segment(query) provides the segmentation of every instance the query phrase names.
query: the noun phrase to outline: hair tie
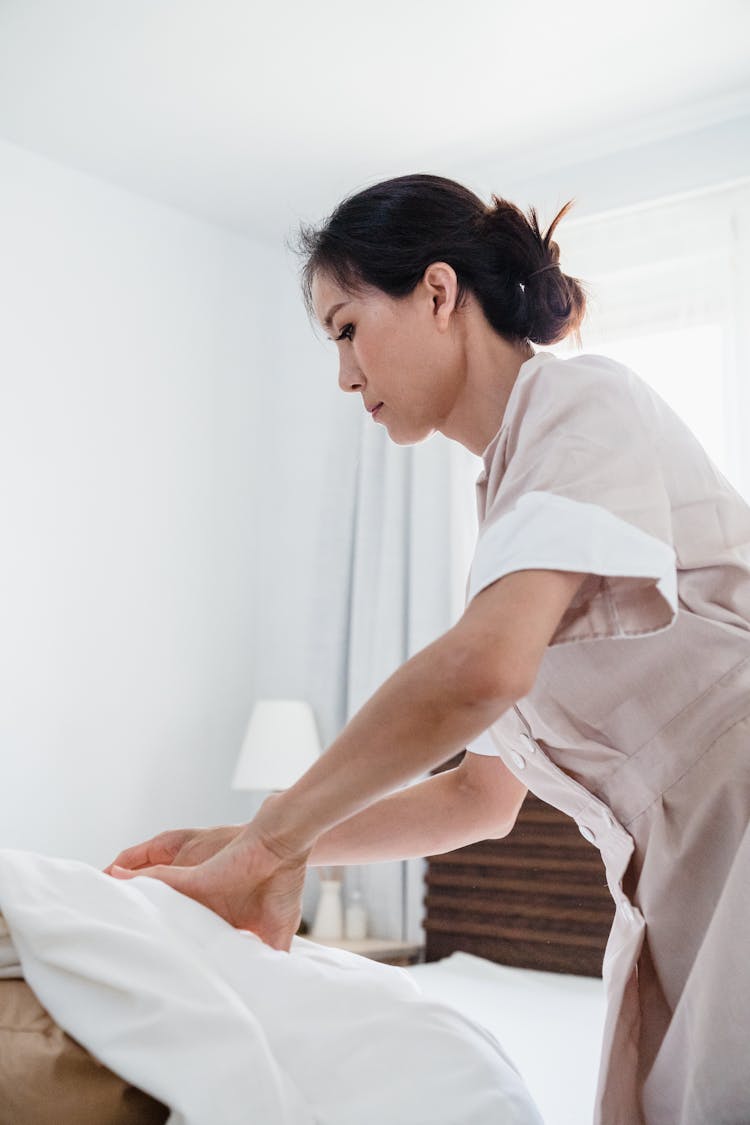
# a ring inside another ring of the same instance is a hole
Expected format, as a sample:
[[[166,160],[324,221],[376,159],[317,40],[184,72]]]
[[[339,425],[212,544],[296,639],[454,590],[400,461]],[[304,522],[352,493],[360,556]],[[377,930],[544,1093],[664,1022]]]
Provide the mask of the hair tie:
[[[526,280],[527,281],[532,277],[546,270],[559,268],[559,263],[550,263],[533,272],[529,274]]]

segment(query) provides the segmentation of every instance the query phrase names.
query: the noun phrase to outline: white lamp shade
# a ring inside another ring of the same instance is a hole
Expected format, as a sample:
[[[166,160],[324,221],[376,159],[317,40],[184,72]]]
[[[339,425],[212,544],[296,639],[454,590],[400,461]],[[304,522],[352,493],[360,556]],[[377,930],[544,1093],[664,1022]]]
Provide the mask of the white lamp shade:
[[[312,708],[305,701],[285,700],[261,700],[256,703],[250,719],[232,782],[232,788],[246,790],[284,790],[293,785],[320,756],[321,746]]]

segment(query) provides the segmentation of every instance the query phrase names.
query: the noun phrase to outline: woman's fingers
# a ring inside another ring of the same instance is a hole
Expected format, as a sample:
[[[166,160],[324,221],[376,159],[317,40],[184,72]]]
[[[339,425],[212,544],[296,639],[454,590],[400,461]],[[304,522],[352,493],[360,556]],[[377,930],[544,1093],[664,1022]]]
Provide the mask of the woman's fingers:
[[[167,831],[139,844],[129,847],[117,855],[110,865],[104,869],[104,873],[111,874],[114,866],[124,869],[135,870],[146,867],[171,864],[179,851],[196,831],[191,829]]]
[[[112,863],[109,873],[116,879],[127,880],[144,876],[157,879],[168,884],[182,893],[190,894],[188,890],[182,890],[190,881],[190,874],[193,869],[162,865],[158,865],[136,869],[121,868]]]
[[[112,868],[116,865],[121,869],[134,869],[138,867],[147,866],[149,863],[147,855],[145,851],[145,845],[141,844],[130,848],[118,854],[113,862],[103,869],[105,874],[112,874]]]
[[[232,841],[242,831],[243,825],[229,825],[203,829],[183,829],[164,832],[149,840],[123,850],[103,872],[110,875],[114,866],[134,871],[141,871],[145,868],[166,865],[174,865],[184,867],[196,866],[210,858]]]
[[[306,865],[303,858],[281,860],[267,849],[256,839],[235,839],[209,859],[195,866],[179,866],[169,863],[137,868],[124,868],[113,862],[108,872],[115,878],[128,879],[143,876],[158,879],[217,913],[234,927],[252,931],[274,949],[288,951],[299,923]]]

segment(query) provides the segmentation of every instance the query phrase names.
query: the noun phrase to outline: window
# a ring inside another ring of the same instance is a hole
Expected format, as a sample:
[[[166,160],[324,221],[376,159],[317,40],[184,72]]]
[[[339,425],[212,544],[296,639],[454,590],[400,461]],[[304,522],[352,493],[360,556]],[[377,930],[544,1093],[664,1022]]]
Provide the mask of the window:
[[[649,382],[691,428],[721,472],[750,500],[750,357],[750,341],[744,327],[750,315],[750,184],[743,183],[602,216],[563,220],[560,227],[561,262],[566,273],[580,277],[589,291],[588,311],[582,327],[582,351],[606,354],[626,364]],[[546,349],[566,357],[579,352],[572,339]]]
[[[698,324],[680,329],[606,342],[606,354],[628,366],[652,386],[682,418],[697,437],[721,472],[729,478],[737,474],[728,437],[726,391],[722,377],[724,338],[721,324]]]

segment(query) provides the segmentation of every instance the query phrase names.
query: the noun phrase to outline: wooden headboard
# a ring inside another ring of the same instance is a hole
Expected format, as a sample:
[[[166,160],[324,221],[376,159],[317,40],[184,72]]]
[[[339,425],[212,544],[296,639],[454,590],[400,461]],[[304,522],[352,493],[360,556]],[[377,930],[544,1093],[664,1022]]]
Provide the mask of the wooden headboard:
[[[459,950],[512,966],[600,977],[604,949],[615,909],[606,881],[600,852],[582,837],[574,820],[528,793],[512,832],[507,837],[476,843],[442,855],[428,857],[425,900],[426,961],[435,961]],[[463,755],[439,768],[453,768]]]

